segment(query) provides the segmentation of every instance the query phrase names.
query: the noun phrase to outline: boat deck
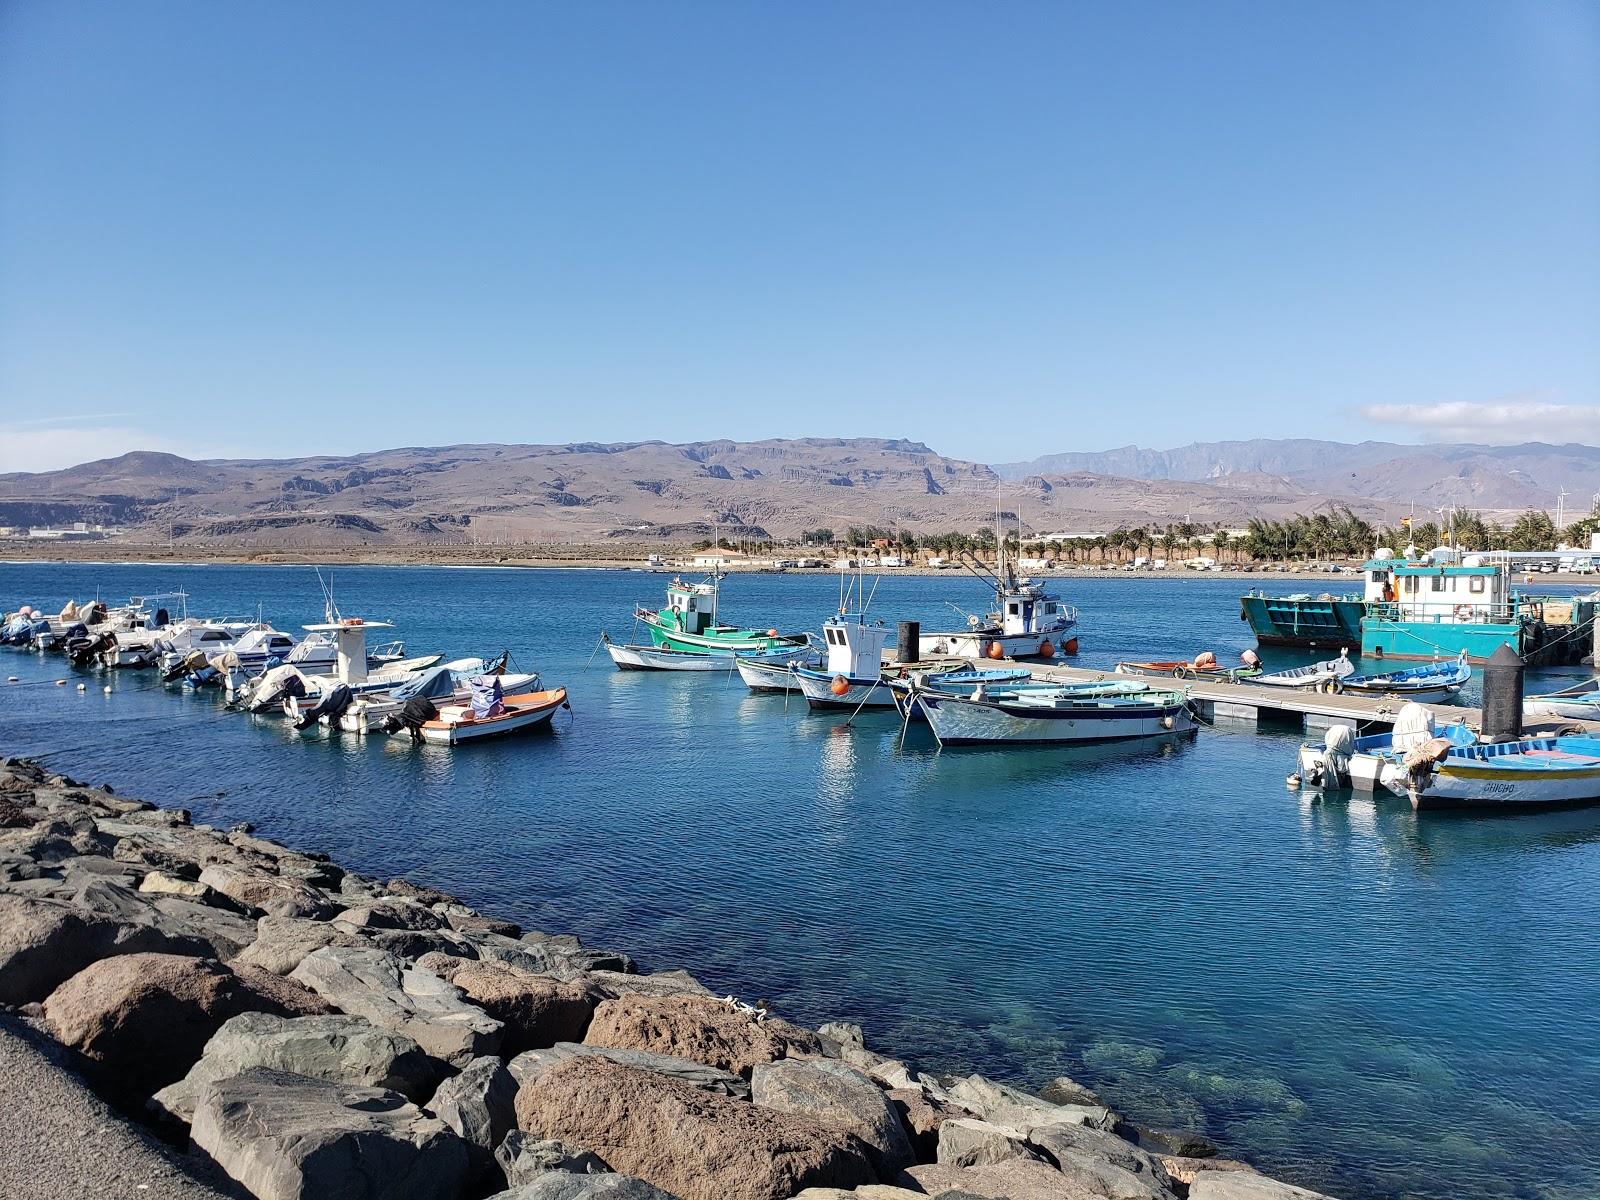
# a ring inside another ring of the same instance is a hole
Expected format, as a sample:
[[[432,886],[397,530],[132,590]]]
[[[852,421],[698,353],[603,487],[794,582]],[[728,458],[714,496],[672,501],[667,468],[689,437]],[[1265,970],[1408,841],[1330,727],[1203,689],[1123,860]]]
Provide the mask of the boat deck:
[[[1363,734],[1391,727],[1405,700],[1393,697],[1376,697],[1254,685],[1248,681],[1181,679],[1120,675],[1110,671],[1000,659],[983,661],[985,667],[1027,667],[1038,681],[1073,683],[1143,679],[1154,686],[1180,689],[1198,704],[1202,718],[1225,728],[1254,728],[1264,721],[1275,725],[1298,720],[1304,729],[1322,731],[1340,724]],[[1439,725],[1463,722],[1476,731],[1481,729],[1482,715],[1479,709],[1449,704],[1427,704]],[[1600,734],[1600,722],[1589,722],[1553,717],[1530,718],[1523,729],[1531,735],[1580,728],[1588,733]],[[885,668],[897,668],[890,651],[885,656]]]

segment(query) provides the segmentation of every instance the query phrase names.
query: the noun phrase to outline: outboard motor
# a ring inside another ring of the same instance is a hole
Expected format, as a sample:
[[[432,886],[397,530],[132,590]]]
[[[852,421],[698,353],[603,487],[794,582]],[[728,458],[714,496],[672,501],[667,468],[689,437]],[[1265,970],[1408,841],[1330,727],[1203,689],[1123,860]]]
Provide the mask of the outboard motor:
[[[337,684],[320,703],[303,714],[294,724],[295,730],[304,730],[318,723],[321,718],[327,717],[331,728],[338,729],[338,719],[350,705],[354,695],[346,684]]]
[[[66,650],[68,658],[75,666],[86,666],[93,662],[98,655],[115,645],[115,637],[108,633],[91,638],[78,638],[68,643]]]
[[[407,700],[398,714],[392,715],[384,721],[383,729],[387,733],[393,733],[403,728],[409,731],[411,740],[415,742],[422,742],[421,725],[438,717],[438,710],[430,699],[418,696]]]
[[[47,652],[55,653],[62,652],[71,641],[87,637],[87,629],[83,624],[75,622],[63,629],[61,633],[51,636],[44,638],[43,647]]]
[[[163,682],[168,683],[173,682],[189,674],[196,673],[208,666],[206,655],[201,651],[195,650],[184,656],[177,662],[165,670],[162,676]]]

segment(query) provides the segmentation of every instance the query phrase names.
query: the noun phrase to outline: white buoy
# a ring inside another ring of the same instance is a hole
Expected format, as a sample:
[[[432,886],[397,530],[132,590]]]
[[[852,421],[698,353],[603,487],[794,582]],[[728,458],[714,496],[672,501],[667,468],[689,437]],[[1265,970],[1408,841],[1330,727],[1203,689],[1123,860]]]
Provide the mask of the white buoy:
[[[77,686],[76,690],[81,693],[86,692],[86,685],[80,682]]]
[[[112,689],[111,685],[106,685],[103,689],[104,693],[108,695],[112,694]]]
[[[16,683],[20,681],[18,676],[13,675],[8,677],[7,681],[11,683]]]

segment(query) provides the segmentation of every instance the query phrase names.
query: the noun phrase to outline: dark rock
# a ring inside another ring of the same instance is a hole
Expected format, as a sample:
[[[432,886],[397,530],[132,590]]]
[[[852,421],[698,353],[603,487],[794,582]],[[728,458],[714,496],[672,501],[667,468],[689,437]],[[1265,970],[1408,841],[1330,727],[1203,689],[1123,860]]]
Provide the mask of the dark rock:
[[[609,1172],[609,1167],[593,1154],[552,1139],[535,1139],[518,1129],[510,1129],[495,1150],[494,1156],[508,1186],[513,1189],[536,1180],[540,1176],[552,1172],[580,1174]]]
[[[1201,1135],[1179,1131],[1172,1131],[1136,1125],[1125,1129],[1120,1127],[1118,1132],[1143,1150],[1155,1155],[1168,1155],[1190,1158],[1207,1158],[1216,1156],[1219,1151],[1217,1145]]]
[[[500,1059],[486,1056],[472,1060],[458,1074],[442,1081],[426,1108],[466,1142],[473,1176],[481,1177],[495,1167],[495,1150],[516,1124],[515,1102],[519,1087]]]
[[[1105,1106],[1105,1102],[1095,1093],[1066,1076],[1057,1076],[1039,1089],[1039,1096],[1049,1102],[1060,1105]]]
[[[419,959],[419,967],[434,972],[461,989],[469,999],[506,1025],[503,1053],[510,1055],[563,1042],[581,1041],[600,997],[597,991],[579,982],[564,982],[544,976],[532,975],[500,963],[476,961],[440,954],[428,954]]]

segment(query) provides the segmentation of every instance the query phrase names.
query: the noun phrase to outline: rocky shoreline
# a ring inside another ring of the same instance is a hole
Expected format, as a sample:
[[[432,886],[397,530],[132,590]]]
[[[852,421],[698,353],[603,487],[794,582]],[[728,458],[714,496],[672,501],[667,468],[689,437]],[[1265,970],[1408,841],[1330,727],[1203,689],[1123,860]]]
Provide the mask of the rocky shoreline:
[[[419,883],[371,878],[252,835],[192,824],[188,814],[90,787],[25,760],[4,759],[0,777],[0,1067],[19,1062],[38,1083],[37,1137],[12,1139],[0,1153],[0,1195],[103,1195],[108,1175],[152,1200],[233,1195],[268,1200],[785,1200],[912,1200],[1316,1200],[1317,1195],[1220,1158],[1205,1140],[1139,1127],[1066,1077],[1032,1094],[978,1076],[936,1077],[870,1051],[859,1027],[833,1023],[812,1031],[712,992],[684,971],[641,972],[628,955],[583,947],[575,938],[523,930]],[[12,1121],[28,1124],[29,1096],[17,1095]]]

